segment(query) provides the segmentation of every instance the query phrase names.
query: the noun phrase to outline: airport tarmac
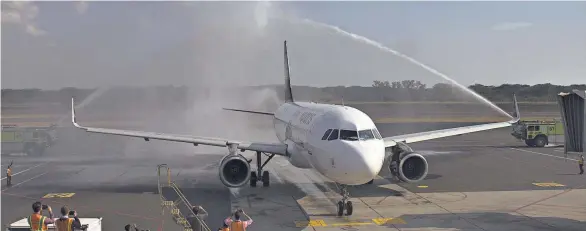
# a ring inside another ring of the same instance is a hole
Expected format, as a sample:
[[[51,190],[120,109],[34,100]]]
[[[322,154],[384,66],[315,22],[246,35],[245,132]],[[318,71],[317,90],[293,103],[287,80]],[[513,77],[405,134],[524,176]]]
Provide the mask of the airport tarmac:
[[[53,206],[55,213],[63,203],[77,210],[82,217],[103,217],[104,230],[122,229],[125,224],[132,223],[153,230],[182,230],[171,219],[168,212],[162,215],[157,189],[156,165],[166,163],[171,167],[173,180],[179,185],[192,204],[202,205],[209,213],[207,223],[214,231],[233,209],[242,208],[255,220],[250,230],[410,230],[586,230],[586,175],[577,175],[578,167],[575,161],[565,159],[561,148],[529,148],[509,135],[510,128],[491,131],[415,144],[413,148],[426,156],[430,165],[428,178],[414,185],[398,183],[385,178],[386,171],[372,184],[350,188],[355,214],[348,218],[336,218],[334,205],[339,199],[335,186],[311,171],[297,169],[278,156],[267,165],[271,175],[271,186],[228,190],[219,183],[216,163],[223,156],[187,153],[179,151],[161,156],[151,150],[149,143],[136,139],[139,146],[145,147],[144,151],[127,148],[130,138],[119,139],[96,134],[88,135],[81,131],[67,132],[60,144],[44,156],[35,158],[24,156],[2,156],[2,170],[13,160],[13,187],[5,188],[6,179],[2,179],[2,225],[7,224],[30,213],[32,201],[42,200]],[[458,126],[467,124],[419,124],[417,128],[386,124],[378,126],[382,134],[387,135]],[[172,147],[177,144],[166,143],[164,147]],[[66,144],[75,140],[75,147]]]

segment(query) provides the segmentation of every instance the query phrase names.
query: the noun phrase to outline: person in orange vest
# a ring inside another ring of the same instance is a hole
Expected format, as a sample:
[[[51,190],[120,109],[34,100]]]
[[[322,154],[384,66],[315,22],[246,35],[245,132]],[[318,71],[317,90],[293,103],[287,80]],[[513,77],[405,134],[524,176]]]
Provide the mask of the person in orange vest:
[[[31,229],[31,231],[44,231],[48,230],[47,224],[52,224],[54,223],[52,210],[50,206],[46,205],[44,205],[40,202],[36,201],[38,202],[36,202],[32,204],[33,214],[29,216],[27,220]],[[49,213],[49,217],[48,217],[41,215],[41,210],[47,210]]]
[[[584,167],[583,169],[584,163],[584,156],[582,155],[580,155],[580,158],[578,162],[579,164],[580,173],[578,174],[583,174],[584,172]]]
[[[229,217],[225,219],[225,224],[230,227],[229,228],[230,231],[245,231],[248,226],[252,224],[253,221],[243,210],[239,209],[234,213],[234,220],[230,217]],[[243,215],[247,217],[246,221],[240,221],[241,215]]]
[[[63,206],[61,209],[61,217],[54,222],[57,226],[57,230],[60,231],[71,231],[77,228],[78,229],[83,229],[83,228],[79,219],[77,216],[77,212],[75,211],[70,211],[70,210],[67,206]],[[73,218],[69,217],[73,215]]]
[[[13,184],[11,183],[12,173],[11,167],[13,163],[12,161],[9,166],[7,168],[6,172],[7,182],[7,186],[9,187]]]
[[[221,225],[223,226],[219,228],[218,231],[229,231],[230,230],[228,226],[229,225],[226,225],[225,223]]]

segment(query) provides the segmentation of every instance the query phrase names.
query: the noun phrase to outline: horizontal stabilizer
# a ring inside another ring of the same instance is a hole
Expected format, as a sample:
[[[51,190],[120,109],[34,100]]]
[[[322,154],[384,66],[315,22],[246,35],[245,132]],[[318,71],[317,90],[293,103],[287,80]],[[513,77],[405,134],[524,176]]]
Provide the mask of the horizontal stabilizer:
[[[273,116],[274,114],[275,113],[265,112],[256,111],[246,110],[238,109],[226,108],[222,108],[225,110],[241,112],[256,114],[267,115]]]

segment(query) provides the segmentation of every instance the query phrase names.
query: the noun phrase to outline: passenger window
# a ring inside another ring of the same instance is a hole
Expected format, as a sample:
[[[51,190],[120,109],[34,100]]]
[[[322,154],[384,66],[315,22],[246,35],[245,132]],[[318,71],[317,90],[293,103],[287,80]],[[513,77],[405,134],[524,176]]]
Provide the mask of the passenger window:
[[[533,130],[538,131],[540,130],[540,126],[535,126],[535,129]]]
[[[325,133],[322,138],[322,140],[326,140],[332,131],[332,129],[328,129]]]
[[[333,129],[328,139],[329,140],[334,140],[338,139],[339,132],[338,129]]]
[[[533,126],[529,126],[528,129],[528,131],[534,131],[535,129],[535,127]]]

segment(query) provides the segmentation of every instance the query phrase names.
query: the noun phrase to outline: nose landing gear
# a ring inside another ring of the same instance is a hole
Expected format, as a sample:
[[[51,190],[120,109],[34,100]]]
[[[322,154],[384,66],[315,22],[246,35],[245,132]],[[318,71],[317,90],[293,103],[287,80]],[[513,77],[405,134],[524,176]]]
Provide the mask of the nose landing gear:
[[[346,215],[348,216],[352,215],[353,211],[353,206],[351,201],[349,200],[350,196],[346,185],[340,185],[340,193],[342,196],[342,200],[337,203],[338,210],[337,213],[338,216],[343,216],[344,214],[344,210],[346,211]]]

